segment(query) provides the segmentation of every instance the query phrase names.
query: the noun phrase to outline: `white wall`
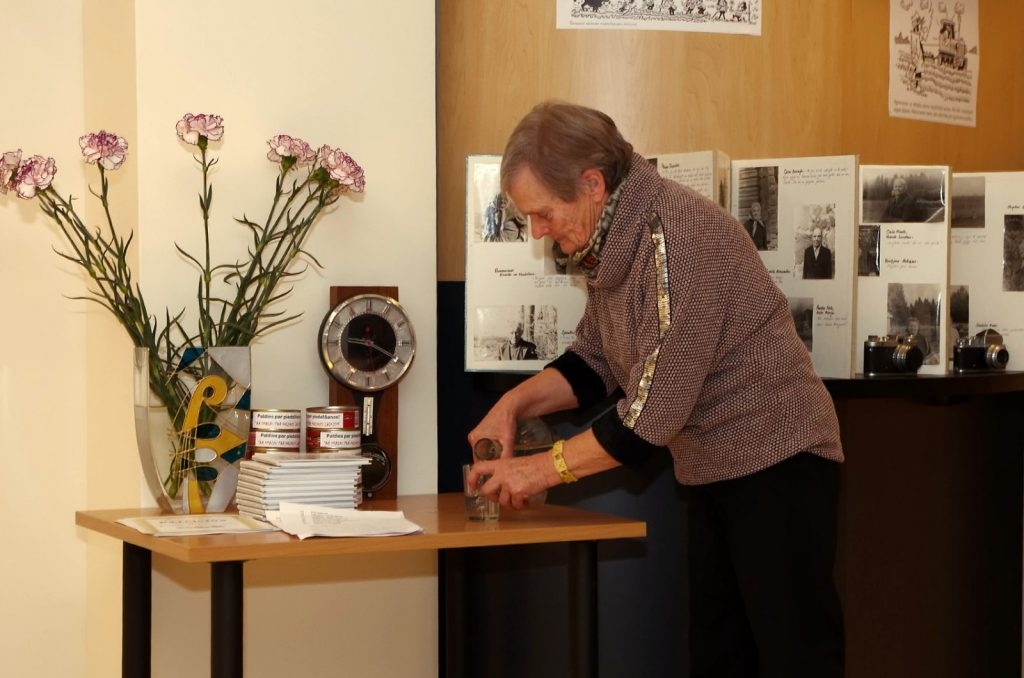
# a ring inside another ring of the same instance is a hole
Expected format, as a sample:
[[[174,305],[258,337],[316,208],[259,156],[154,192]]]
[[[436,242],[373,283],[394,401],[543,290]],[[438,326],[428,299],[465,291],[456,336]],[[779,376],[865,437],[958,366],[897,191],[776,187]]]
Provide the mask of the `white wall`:
[[[286,310],[304,312],[302,320],[253,344],[253,406],[298,408],[326,404],[329,386],[315,353],[315,332],[327,308],[330,285],[397,285],[420,339],[417,358],[400,389],[400,494],[433,492],[436,486],[435,291],[434,4],[415,0],[375,3],[346,0],[219,0],[84,0],[0,1],[9,55],[27,55],[5,73],[5,92],[0,110],[0,152],[18,147],[57,158],[59,190],[82,197],[96,173],[81,169],[77,136],[103,126],[129,138],[129,165],[113,177],[121,223],[135,227],[139,245],[136,271],[152,308],[191,306],[196,274],[174,254],[173,243],[200,250],[199,173],[173,127],[184,112],[220,114],[227,126],[215,177],[214,248],[227,258],[241,251],[245,235],[233,217],[261,215],[269,205],[275,167],[265,159],[265,140],[280,132],[343,148],[366,169],[367,191],[359,200],[345,200],[318,224],[308,246],[325,268],[312,268],[297,281]],[[0,448],[6,471],[0,475],[0,526],[6,541],[0,565],[0,647],[9,675],[111,676],[119,672],[120,544],[73,528],[73,510],[145,503],[132,432],[129,343],[102,310],[63,297],[82,293],[85,281],[50,251],[61,239],[31,203],[0,196],[5,323],[0,336]],[[436,556],[427,554],[259,563],[246,566],[246,676],[338,675],[340,666],[358,666],[370,675],[434,676],[437,664]],[[208,569],[154,558],[154,676],[208,672]],[[404,638],[402,653],[381,652],[383,635]]]

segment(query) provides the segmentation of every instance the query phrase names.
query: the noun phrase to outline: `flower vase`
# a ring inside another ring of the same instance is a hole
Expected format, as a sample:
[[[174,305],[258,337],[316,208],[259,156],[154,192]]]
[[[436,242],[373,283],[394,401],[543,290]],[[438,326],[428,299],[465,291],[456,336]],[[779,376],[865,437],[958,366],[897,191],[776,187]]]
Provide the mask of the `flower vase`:
[[[149,489],[160,506],[175,513],[223,512],[234,500],[240,463],[245,456],[250,420],[250,348],[244,347],[187,348],[181,356],[170,361],[146,348],[134,348],[134,403],[136,436],[143,471]]]

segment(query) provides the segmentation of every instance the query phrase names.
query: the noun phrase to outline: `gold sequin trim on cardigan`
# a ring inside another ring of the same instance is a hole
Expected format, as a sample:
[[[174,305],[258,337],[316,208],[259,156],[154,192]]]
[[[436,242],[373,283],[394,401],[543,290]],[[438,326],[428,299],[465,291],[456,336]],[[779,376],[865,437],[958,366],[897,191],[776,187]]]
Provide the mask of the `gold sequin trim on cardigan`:
[[[649,224],[655,255],[655,268],[659,334],[659,341],[654,350],[644,360],[642,375],[639,382],[636,395],[630,405],[622,424],[632,430],[644,408],[649,393],[650,385],[653,380],[662,342],[671,325],[671,311],[669,289],[669,280],[667,256],[663,226],[657,215],[652,215]]]

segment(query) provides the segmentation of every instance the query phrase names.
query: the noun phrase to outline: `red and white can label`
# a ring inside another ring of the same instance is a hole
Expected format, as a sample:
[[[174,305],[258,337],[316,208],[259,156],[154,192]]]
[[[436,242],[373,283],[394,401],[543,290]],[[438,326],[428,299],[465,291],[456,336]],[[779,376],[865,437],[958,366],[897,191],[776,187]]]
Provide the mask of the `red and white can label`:
[[[248,443],[249,447],[253,448],[268,449],[289,450],[300,451],[301,435],[299,431],[250,430],[249,434]]]
[[[359,430],[361,426],[360,409],[353,406],[330,406],[306,409],[306,423],[307,429],[342,429]]]

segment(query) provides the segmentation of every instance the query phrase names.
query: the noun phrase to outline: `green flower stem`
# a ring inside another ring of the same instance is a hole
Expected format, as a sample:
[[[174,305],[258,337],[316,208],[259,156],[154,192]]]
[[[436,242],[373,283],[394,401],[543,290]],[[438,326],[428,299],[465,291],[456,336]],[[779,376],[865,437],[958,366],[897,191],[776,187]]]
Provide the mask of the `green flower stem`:
[[[299,316],[284,317],[260,327],[263,316],[278,317],[264,310],[271,304],[286,295],[288,291],[274,292],[282,279],[295,275],[289,268],[295,257],[304,251],[302,247],[311,227],[324,207],[330,203],[328,190],[332,182],[324,180],[317,171],[312,171],[302,182],[293,182],[290,192],[284,189],[283,173],[276,181],[274,199],[263,227],[246,220],[239,220],[252,231],[251,259],[245,271],[236,267],[231,275],[237,288],[233,302],[224,306],[231,309],[221,326],[221,345],[248,345],[257,335]]]
[[[201,269],[201,279],[198,296],[200,312],[199,327],[200,340],[203,345],[210,346],[216,345],[215,328],[210,311],[211,297],[212,275],[210,249],[210,209],[212,201],[212,187],[209,183],[209,170],[217,160],[207,161],[207,137],[200,135],[198,145],[202,156],[198,160],[202,170],[203,190],[199,199],[203,222],[205,259]]]

